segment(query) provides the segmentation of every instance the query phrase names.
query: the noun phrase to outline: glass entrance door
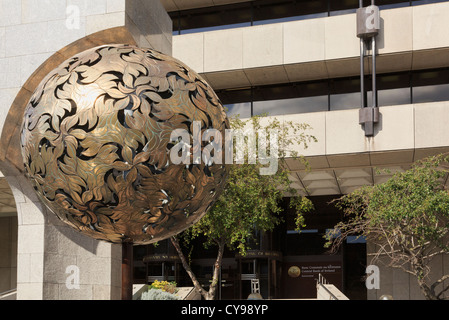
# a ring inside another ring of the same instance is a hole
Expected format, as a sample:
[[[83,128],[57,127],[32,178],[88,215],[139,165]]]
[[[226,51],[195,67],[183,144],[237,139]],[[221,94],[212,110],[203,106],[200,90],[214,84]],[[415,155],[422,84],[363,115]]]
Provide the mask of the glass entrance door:
[[[263,299],[270,299],[277,298],[279,293],[280,273],[280,262],[272,258],[261,257],[261,258],[239,258],[240,282],[240,299],[247,299],[252,292],[251,287],[251,279],[259,279],[259,285],[260,293]]]

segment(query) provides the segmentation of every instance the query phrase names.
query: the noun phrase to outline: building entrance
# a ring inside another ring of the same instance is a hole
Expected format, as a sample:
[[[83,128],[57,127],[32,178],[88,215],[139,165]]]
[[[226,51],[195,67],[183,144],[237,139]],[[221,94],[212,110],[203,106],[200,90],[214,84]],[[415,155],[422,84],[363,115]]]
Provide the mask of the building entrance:
[[[342,291],[349,299],[366,299],[366,290],[364,280],[366,264],[366,245],[363,238],[357,237],[348,239],[347,243],[336,254],[330,254],[324,246],[325,240],[323,236],[343,218],[341,212],[329,203],[334,197],[330,196],[310,197],[314,204],[315,210],[305,215],[306,227],[296,231],[295,221],[296,213],[286,204],[282,222],[271,232],[256,232],[254,241],[243,257],[236,252],[226,248],[223,258],[216,299],[239,299],[246,300],[251,293],[251,280],[258,279],[262,299],[306,299],[316,298],[316,281],[320,273],[332,284]],[[167,240],[161,242],[157,247],[149,246],[141,256],[143,283],[150,283],[155,280],[176,281],[179,286],[192,286],[192,282],[182,266],[174,248]],[[191,252],[191,268],[201,285],[208,290],[212,281],[213,267],[216,257],[216,247],[204,248],[202,239],[198,238],[184,251]],[[136,260],[135,267],[140,264]]]
[[[259,283],[260,293],[263,299],[271,299],[276,298],[279,294],[281,269],[282,253],[278,251],[269,251],[251,250],[247,252],[246,256],[242,257],[237,255],[240,277],[240,299],[247,299],[252,292],[251,287],[251,280],[258,279]]]

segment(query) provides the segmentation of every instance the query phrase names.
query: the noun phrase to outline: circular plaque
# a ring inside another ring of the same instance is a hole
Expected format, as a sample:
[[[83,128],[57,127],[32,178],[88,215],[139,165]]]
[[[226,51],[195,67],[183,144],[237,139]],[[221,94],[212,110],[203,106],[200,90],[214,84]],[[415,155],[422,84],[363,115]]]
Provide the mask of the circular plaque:
[[[301,272],[300,268],[297,266],[293,266],[288,269],[288,275],[293,278],[295,278],[299,276]]]

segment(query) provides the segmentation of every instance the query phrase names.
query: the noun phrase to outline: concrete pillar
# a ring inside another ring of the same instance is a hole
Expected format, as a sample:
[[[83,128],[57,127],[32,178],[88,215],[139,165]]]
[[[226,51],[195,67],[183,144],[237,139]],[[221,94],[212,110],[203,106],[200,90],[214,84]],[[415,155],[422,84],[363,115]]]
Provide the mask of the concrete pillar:
[[[89,238],[75,231],[61,221],[44,206],[40,202],[30,184],[24,176],[10,168],[6,169],[3,164],[2,170],[12,189],[17,207],[18,233],[17,256],[17,299],[57,300],[62,299],[90,299],[99,300],[120,299],[121,281],[121,245],[116,245]]]
[[[72,54],[82,51],[80,47],[90,44],[94,46],[109,43],[129,43],[151,48],[171,54],[171,21],[159,0],[132,0],[60,1],[0,0],[0,129],[1,133],[0,167],[13,192],[17,208],[17,299],[121,299],[121,246],[91,239],[71,229],[56,218],[38,199],[31,185],[23,174],[18,133],[24,106],[40,79],[37,77],[49,71],[65,58],[65,54]],[[46,62],[46,68],[40,68]],[[103,31],[107,32],[98,36]]]

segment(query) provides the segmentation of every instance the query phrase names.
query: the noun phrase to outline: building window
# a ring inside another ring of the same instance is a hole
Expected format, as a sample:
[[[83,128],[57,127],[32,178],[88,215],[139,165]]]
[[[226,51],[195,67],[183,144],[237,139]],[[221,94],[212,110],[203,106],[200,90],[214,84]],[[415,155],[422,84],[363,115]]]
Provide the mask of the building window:
[[[403,72],[405,73],[400,73],[383,75],[379,75],[377,79],[377,90],[378,106],[392,106],[396,105],[409,104],[411,103],[410,76],[411,76],[410,72]]]
[[[213,6],[177,11],[168,12],[173,22],[173,34],[183,34],[233,28],[292,21],[308,19],[354,13],[359,6],[359,0],[257,0],[232,4]],[[440,2],[444,0],[421,0],[417,1],[391,0],[377,0],[376,4],[381,10],[408,6],[412,6]],[[363,5],[367,6],[371,4],[371,0],[364,0]]]
[[[351,77],[298,83],[280,84],[229,90],[216,90],[217,94],[227,109],[228,116],[239,114],[241,118],[248,118],[254,115],[267,114],[271,116],[324,111],[334,111],[360,108],[361,104],[360,83],[360,77]],[[403,72],[377,75],[377,101],[379,107],[428,102],[449,101],[449,67],[440,69],[424,70],[409,72]],[[371,106],[372,100],[370,76],[366,76],[366,105]]]
[[[175,12],[170,12],[169,14],[173,22],[173,30],[175,34],[210,31],[218,29],[224,29],[249,26],[251,25],[251,16],[252,14],[251,3],[238,3],[238,4],[219,6],[214,6],[208,7]]]
[[[330,111],[352,109],[361,107],[360,83],[360,79],[355,77],[350,77],[352,78],[333,79],[329,81],[330,85],[330,89],[329,91],[330,97],[329,99],[330,107]]]
[[[233,116],[237,116],[240,118],[247,118],[251,117],[252,112],[251,111],[251,102],[243,102],[245,103],[240,103],[228,104],[224,105],[226,112],[229,117]]]
[[[330,95],[330,104],[331,108],[330,109],[331,111],[342,110],[352,109],[359,108],[361,105],[361,100],[360,93],[358,92],[354,92],[352,93],[334,94]]]
[[[324,111],[328,111],[328,86],[327,81],[315,81],[313,82],[299,83],[292,85],[288,85],[266,86],[256,89],[254,95],[253,114],[258,115],[266,113],[270,115],[276,115],[302,113]]]
[[[421,71],[415,72],[412,76],[412,97],[413,103],[421,103],[433,101],[449,101],[449,69],[443,69],[441,70],[437,70]]]
[[[252,25],[257,25],[298,20],[322,17],[328,15],[328,6],[327,1],[314,0],[294,1],[264,0],[266,1],[253,1],[253,18]]]
[[[413,89],[413,99],[414,103],[423,103],[433,101],[449,101],[449,84],[444,84],[440,85],[427,86],[415,87]]]
[[[300,98],[288,99],[265,101],[260,101],[254,102],[253,111],[254,115],[268,114],[273,116],[278,115],[290,114],[305,113],[323,111],[328,111],[328,97],[323,95],[319,96]]]
[[[410,90],[409,88],[397,88],[395,89],[389,89],[379,90],[378,93],[378,106],[391,106],[405,104],[409,104],[411,103]]]

